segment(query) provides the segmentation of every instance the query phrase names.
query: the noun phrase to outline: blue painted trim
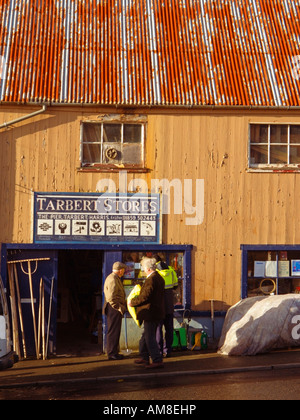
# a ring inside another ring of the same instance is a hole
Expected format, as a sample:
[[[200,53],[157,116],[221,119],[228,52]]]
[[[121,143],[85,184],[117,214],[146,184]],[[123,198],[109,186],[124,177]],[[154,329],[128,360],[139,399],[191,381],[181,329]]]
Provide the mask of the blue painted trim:
[[[242,254],[242,258],[241,277],[241,299],[243,299],[247,297],[248,293],[248,251],[243,251]]]
[[[184,256],[184,276],[183,295],[184,309],[191,309],[191,262],[192,264],[191,258],[192,258],[191,254],[191,250],[186,250]]]
[[[282,244],[276,245],[272,244],[260,245],[256,245],[242,244],[239,248],[243,251],[291,251],[295,250],[296,251],[300,251],[300,244],[298,245],[290,245]]]
[[[5,289],[7,286],[7,275],[6,277],[7,269],[7,249],[6,244],[1,244],[1,260],[0,271],[4,287]]]
[[[183,251],[181,252],[189,251],[191,252],[193,248],[193,245],[177,245],[151,244],[147,243],[147,244],[140,243],[124,245],[116,244],[101,244],[97,243],[93,244],[89,243],[64,244],[60,243],[44,244],[46,243],[40,244],[32,243],[28,244],[12,243],[1,244],[8,249],[53,249],[57,250],[64,249],[75,249],[96,250],[111,251],[115,250],[126,251],[152,251],[156,250],[173,252],[171,251]]]

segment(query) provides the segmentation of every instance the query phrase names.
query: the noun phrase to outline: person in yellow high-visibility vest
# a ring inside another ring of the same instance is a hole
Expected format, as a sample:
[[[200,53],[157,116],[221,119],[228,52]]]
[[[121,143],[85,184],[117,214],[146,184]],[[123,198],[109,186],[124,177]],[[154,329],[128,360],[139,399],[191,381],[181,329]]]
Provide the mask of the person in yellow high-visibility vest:
[[[161,258],[157,254],[153,257],[157,260],[156,266],[156,270],[163,278],[165,282],[165,291],[164,295],[165,309],[165,318],[160,323],[157,328],[156,335],[156,339],[160,349],[161,354],[167,357],[171,357],[172,350],[173,336],[174,327],[173,325],[174,303],[173,291],[178,285],[178,278],[176,273],[173,267],[167,265],[165,262],[161,261]],[[163,325],[165,328],[165,338],[163,335]]]

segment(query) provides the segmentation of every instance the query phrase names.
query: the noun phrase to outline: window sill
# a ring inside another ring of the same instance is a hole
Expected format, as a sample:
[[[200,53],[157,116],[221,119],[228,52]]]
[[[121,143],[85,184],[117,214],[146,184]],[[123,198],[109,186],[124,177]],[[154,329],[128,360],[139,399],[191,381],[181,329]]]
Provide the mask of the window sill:
[[[126,171],[129,173],[148,173],[152,170],[151,169],[143,167],[143,168],[139,167],[127,166],[108,165],[92,165],[88,166],[85,166],[77,168],[77,172],[89,173],[90,172],[94,173],[96,172],[107,173],[111,173],[115,172],[117,173],[121,171]]]
[[[249,173],[300,173],[300,168],[299,166],[295,167],[291,166],[274,167],[270,166],[270,167],[248,168],[247,171]]]

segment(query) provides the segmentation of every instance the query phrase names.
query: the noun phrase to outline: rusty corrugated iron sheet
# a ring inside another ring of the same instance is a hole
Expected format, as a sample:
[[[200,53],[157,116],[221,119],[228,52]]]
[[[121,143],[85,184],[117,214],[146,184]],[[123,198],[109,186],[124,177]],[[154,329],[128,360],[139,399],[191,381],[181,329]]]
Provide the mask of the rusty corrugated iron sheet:
[[[0,0],[0,100],[11,102],[38,102],[128,105],[197,105],[300,106],[300,0]]]

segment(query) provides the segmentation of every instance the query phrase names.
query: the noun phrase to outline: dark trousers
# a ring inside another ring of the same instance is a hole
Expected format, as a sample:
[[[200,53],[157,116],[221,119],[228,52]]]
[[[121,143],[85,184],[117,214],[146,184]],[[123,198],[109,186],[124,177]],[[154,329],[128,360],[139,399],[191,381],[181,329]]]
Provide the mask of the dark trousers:
[[[121,330],[122,320],[122,314],[118,311],[112,308],[108,302],[105,309],[105,312],[107,319],[106,347],[106,350],[108,357],[114,356],[119,353],[119,343]]]
[[[173,314],[167,314],[164,320],[160,322],[157,328],[156,334],[156,338],[161,354],[165,353],[167,354],[171,354],[172,350],[173,338],[173,329],[174,331],[173,322]],[[165,342],[164,344],[163,329],[163,325],[165,328]]]
[[[162,362],[162,356],[160,353],[158,345],[156,339],[156,331],[158,324],[157,322],[149,321],[144,321],[144,330],[141,338],[139,344],[139,350],[141,358],[148,361],[150,356],[153,363]]]

